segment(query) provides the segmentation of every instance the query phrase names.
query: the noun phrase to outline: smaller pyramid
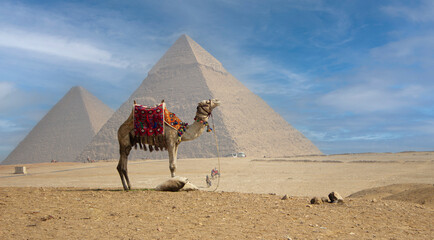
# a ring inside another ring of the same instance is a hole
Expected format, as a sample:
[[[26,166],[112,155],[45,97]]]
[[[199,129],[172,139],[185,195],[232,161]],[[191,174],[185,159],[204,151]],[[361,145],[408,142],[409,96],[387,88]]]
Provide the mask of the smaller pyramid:
[[[36,163],[49,162],[53,160],[61,162],[72,162],[111,116],[114,111],[82,87],[77,86],[70,89],[68,93],[45,115],[31,131],[8,156],[1,164],[13,164]]]

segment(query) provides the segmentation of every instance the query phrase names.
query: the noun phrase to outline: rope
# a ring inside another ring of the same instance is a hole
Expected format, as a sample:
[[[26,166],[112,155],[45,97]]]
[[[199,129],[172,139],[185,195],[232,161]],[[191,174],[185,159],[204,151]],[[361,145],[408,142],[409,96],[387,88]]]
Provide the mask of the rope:
[[[216,129],[214,125],[214,121],[212,113],[211,115],[212,123],[212,127],[214,134],[214,138],[216,143],[216,147],[218,160],[218,171],[219,171],[217,184],[214,190],[212,191],[214,192],[218,189],[220,181],[221,170],[220,165],[220,158],[219,147],[216,133]]]

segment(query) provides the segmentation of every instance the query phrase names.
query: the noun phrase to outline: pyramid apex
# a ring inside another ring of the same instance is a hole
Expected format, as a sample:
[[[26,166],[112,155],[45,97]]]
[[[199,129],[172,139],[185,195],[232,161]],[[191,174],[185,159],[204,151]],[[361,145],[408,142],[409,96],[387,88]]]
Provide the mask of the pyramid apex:
[[[219,72],[226,72],[221,63],[208,52],[204,49],[196,42],[190,37],[186,34],[182,34],[169,49],[157,63],[150,71],[150,74],[158,72],[160,70],[165,69],[169,67],[180,66],[184,65],[197,64],[205,66],[213,69]]]
[[[66,93],[64,97],[77,98],[82,99],[86,98],[90,95],[93,95],[87,91],[84,87],[80,86],[77,85],[70,88],[70,90]]]
[[[86,89],[82,87],[77,85],[78,86],[75,86],[71,87],[68,93],[73,93],[77,92],[78,93],[82,92],[86,92]]]
[[[182,35],[178,38],[190,38],[187,34],[183,33],[185,34],[180,34]]]
[[[71,87],[71,90],[83,90],[84,88],[80,86],[76,85],[78,86],[75,86]]]
[[[192,40],[192,39],[188,34],[184,33],[180,35],[177,40],[181,40],[179,39],[186,40]]]

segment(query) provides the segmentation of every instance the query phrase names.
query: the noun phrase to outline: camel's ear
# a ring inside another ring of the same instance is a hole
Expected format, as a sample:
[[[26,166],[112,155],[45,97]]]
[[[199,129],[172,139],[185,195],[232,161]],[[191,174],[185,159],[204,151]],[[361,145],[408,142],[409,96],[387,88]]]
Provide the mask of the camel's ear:
[[[164,99],[160,102],[163,103],[164,103]]]
[[[134,102],[135,106],[137,104],[135,99]]]

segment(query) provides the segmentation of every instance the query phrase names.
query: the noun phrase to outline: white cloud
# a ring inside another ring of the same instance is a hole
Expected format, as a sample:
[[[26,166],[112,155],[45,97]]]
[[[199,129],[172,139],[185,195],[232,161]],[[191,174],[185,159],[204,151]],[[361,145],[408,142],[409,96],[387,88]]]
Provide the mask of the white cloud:
[[[345,132],[340,129],[336,130],[325,130],[319,131],[304,129],[300,130],[310,139],[314,141],[328,142],[349,141],[368,141],[385,140],[396,139],[402,136],[398,134],[389,132],[361,133],[362,132]]]
[[[390,112],[404,109],[415,104],[418,100],[419,96],[424,95],[426,90],[422,87],[415,85],[399,89],[387,88],[383,86],[379,86],[374,84],[366,84],[364,85],[360,85],[345,87],[329,93],[319,98],[319,104],[333,107],[338,109],[355,113],[365,113],[381,111]]]
[[[415,62],[423,63],[427,63],[434,64],[434,34],[430,33],[426,33],[425,35],[421,36],[416,36],[408,38],[402,39],[392,42],[380,47],[374,48],[371,51],[372,56],[378,60],[384,60],[396,62],[397,61],[401,61],[402,63],[411,64]]]
[[[8,120],[0,119],[0,132],[14,132],[19,130],[23,130],[23,128],[19,127],[14,123]]]
[[[358,70],[345,77],[341,77],[348,85],[339,88],[326,94],[318,99],[318,103],[323,106],[330,106],[338,110],[348,111],[354,113],[362,113],[385,112],[389,113],[393,112],[402,114],[411,109],[416,109],[422,107],[430,98],[433,87],[431,79],[432,66],[434,63],[434,35],[431,31],[422,35],[405,38],[389,43],[371,50],[367,66]]]
[[[119,68],[123,68],[127,67],[127,63],[114,58],[110,52],[101,49],[83,41],[53,35],[49,35],[32,32],[22,31],[9,28],[9,29],[0,29],[0,47],[14,48],[52,55],[59,57],[67,58],[79,61],[101,64]]]
[[[8,96],[14,89],[14,85],[12,83],[8,82],[0,82],[0,100],[2,100]]]
[[[0,82],[0,120],[6,120],[12,122],[12,118],[15,121],[25,114],[24,121],[27,123],[40,120],[45,112],[45,107],[41,107],[41,105],[44,106],[52,104],[53,98],[58,97],[51,94],[42,93],[30,90],[30,91],[23,90],[17,85],[13,83],[4,81],[5,82]],[[22,111],[23,107],[29,104],[30,102],[34,107],[26,109],[26,111]]]
[[[275,63],[265,58],[243,53],[234,49],[234,53],[228,53],[229,57],[222,61],[225,66],[229,66],[233,68],[227,70],[235,75],[240,80],[252,91],[257,94],[270,94],[290,96],[295,96],[303,93],[312,87],[309,77],[306,75],[281,66],[279,63]],[[245,59],[242,61],[237,61],[240,59]]]
[[[401,5],[394,5],[383,7],[382,10],[386,13],[392,16],[399,17],[404,17],[412,21],[417,22],[429,22],[434,21],[434,1],[430,0],[425,0],[420,2],[422,3],[416,7],[412,7]],[[409,4],[413,1],[408,1]]]
[[[405,130],[421,134],[434,134],[434,120],[430,119],[426,119],[424,120],[420,120],[415,122],[410,125],[404,126],[399,126],[395,128],[394,128],[391,130],[403,131]]]
[[[252,91],[258,94],[269,94],[290,96],[295,97],[307,92],[312,85],[304,75],[294,72],[288,69],[281,68],[276,66],[268,65],[265,70],[252,70],[248,79],[246,83],[250,87]]]

